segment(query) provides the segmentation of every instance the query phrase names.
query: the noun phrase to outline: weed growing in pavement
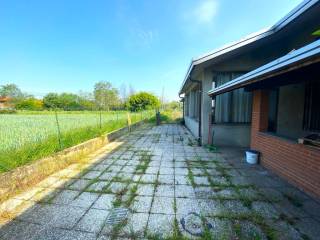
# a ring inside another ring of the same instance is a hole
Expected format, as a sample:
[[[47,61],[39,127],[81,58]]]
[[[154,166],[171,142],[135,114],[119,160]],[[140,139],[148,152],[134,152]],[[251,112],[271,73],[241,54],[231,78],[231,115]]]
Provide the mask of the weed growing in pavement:
[[[299,208],[303,206],[303,203],[296,197],[286,193],[283,193],[283,196],[291,203],[295,206]]]

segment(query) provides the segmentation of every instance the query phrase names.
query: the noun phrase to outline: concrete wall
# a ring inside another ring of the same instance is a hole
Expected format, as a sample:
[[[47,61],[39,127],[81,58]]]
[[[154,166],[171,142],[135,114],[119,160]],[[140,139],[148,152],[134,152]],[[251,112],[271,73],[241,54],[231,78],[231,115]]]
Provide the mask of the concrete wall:
[[[284,86],[279,88],[278,116],[277,123],[277,128],[276,133],[281,136],[296,140],[297,138],[301,137],[305,134],[302,128],[303,122],[304,104],[305,86],[303,82],[299,84],[295,84]]]
[[[201,128],[202,140],[202,144],[208,144],[208,140],[211,135],[212,137],[212,133],[209,130],[209,125],[211,125],[211,120],[210,118],[212,110],[212,100],[210,96],[209,98],[208,91],[212,89],[213,74],[211,70],[206,70],[203,72],[202,81],[202,91],[201,95],[202,95],[201,99],[202,103],[201,116],[202,123]]]
[[[194,136],[194,137],[198,138],[198,131],[199,125],[197,124],[199,124],[195,119],[185,116],[185,124],[186,126],[191,132]]]
[[[251,124],[214,124],[212,128],[213,128],[213,144],[217,146],[230,146],[245,147],[249,147],[250,145]]]

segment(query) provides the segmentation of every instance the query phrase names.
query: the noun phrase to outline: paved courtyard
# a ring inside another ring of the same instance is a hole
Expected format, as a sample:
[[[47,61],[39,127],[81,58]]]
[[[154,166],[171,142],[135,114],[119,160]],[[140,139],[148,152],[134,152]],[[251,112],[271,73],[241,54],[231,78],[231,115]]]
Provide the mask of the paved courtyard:
[[[0,230],[0,239],[57,239],[62,240],[81,239],[85,240],[98,239],[213,239],[320,239],[320,205],[309,197],[260,166],[250,166],[244,162],[241,151],[234,149],[211,149],[197,146],[195,140],[184,127],[172,124],[155,127],[146,127],[120,139],[123,143],[110,153],[104,155],[92,165],[78,175],[69,175],[68,169],[54,175],[34,191],[17,198],[18,202],[30,203],[28,208],[13,220],[3,225]]]

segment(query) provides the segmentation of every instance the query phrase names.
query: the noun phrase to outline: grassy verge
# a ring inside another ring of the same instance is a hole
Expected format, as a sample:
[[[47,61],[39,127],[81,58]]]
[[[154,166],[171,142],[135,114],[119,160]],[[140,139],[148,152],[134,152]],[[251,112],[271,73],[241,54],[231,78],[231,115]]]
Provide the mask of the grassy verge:
[[[160,111],[160,115],[161,123],[180,123],[182,119],[182,112],[180,111],[167,110],[165,111]],[[157,122],[156,121],[156,119],[154,115],[150,120],[153,123]]]
[[[27,143],[18,148],[2,151],[0,155],[0,173],[8,171],[23,165],[31,162],[51,155],[62,150],[76,145],[91,139],[124,127],[127,126],[127,119],[119,119],[118,121],[114,120],[106,123],[101,126],[91,126],[79,128],[65,132],[61,132],[61,138],[60,142],[57,134],[53,135],[49,135],[45,140],[38,141],[30,143]],[[134,123],[140,121],[140,116],[135,116],[130,120]]]

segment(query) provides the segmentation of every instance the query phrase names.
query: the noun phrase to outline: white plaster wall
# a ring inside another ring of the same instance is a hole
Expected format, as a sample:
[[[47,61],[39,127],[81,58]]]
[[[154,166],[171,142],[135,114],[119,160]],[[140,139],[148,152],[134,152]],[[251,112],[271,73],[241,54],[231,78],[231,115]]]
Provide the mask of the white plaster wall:
[[[185,124],[186,126],[191,132],[194,136],[194,137],[198,138],[198,131],[199,125],[198,125],[199,123],[194,119],[186,116],[185,119]]]

